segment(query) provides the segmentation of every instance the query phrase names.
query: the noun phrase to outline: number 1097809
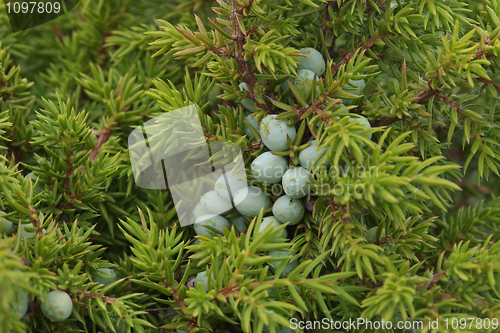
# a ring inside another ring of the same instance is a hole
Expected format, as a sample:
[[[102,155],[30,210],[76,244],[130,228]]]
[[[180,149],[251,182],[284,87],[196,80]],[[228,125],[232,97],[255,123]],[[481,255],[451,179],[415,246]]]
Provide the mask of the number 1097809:
[[[15,14],[26,13],[36,13],[40,14],[47,13],[59,13],[61,10],[61,5],[58,1],[50,2],[44,2],[32,1],[30,2],[8,2],[4,5],[6,5],[6,9],[8,14],[15,13]]]

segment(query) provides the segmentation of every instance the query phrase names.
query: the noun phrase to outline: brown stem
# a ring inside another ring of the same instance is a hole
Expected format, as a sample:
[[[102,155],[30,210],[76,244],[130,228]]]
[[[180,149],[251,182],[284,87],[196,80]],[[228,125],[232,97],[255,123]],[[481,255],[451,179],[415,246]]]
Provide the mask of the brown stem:
[[[244,56],[246,52],[243,47],[245,39],[245,35],[241,30],[238,23],[239,18],[244,9],[251,6],[254,0],[249,0],[249,6],[246,6],[237,8],[235,0],[231,0],[232,8],[231,12],[231,16],[232,32],[236,35],[235,44],[235,51],[233,57],[237,63],[240,70],[240,74],[243,80],[247,85],[249,97],[254,101],[256,105],[267,111],[270,111],[269,105],[265,104],[258,103],[255,97],[255,93],[256,79],[254,74],[247,61],[244,60]]]
[[[89,159],[94,162],[97,158],[98,155],[101,148],[108,140],[111,136],[111,132],[110,127],[106,125],[104,129],[100,131],[93,130],[92,134],[97,135],[98,139],[96,146],[92,149],[91,155],[90,153]]]

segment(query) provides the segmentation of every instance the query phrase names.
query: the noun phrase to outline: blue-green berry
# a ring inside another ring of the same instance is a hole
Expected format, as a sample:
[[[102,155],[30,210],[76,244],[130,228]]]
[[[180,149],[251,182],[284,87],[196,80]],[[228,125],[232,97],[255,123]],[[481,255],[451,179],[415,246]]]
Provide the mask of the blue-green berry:
[[[273,151],[284,151],[289,149],[287,138],[288,136],[292,142],[294,141],[297,133],[294,127],[289,125],[284,121],[280,120],[276,120],[277,115],[267,115],[262,121],[260,125],[260,135],[262,140],[266,147]]]
[[[219,196],[215,190],[205,193],[200,199],[201,207],[205,210],[211,213],[216,214],[224,214],[232,209],[232,203],[223,196]],[[227,196],[227,190],[226,193]]]
[[[289,81],[291,83],[293,83],[295,79],[295,78],[291,78],[293,77],[289,78],[281,84],[281,87],[283,91],[288,91],[286,90],[290,89]],[[292,92],[289,93],[293,94]]]
[[[308,177],[309,173],[308,170],[302,167],[292,167],[284,174],[282,180],[283,188],[286,194],[291,197],[295,199],[301,198],[305,196],[309,193],[309,185],[310,181]]]
[[[27,179],[31,179],[33,184],[38,180],[38,177],[35,176],[33,172],[31,172],[24,177]],[[43,187],[39,185],[36,185],[34,189],[34,193],[37,194],[41,193],[43,191]]]
[[[42,313],[50,320],[55,322],[59,322],[68,319],[72,312],[73,307],[73,303],[70,297],[65,291],[56,290],[47,294],[45,300],[41,306]]]
[[[13,223],[3,216],[7,214],[3,211],[0,211],[0,234],[10,234],[13,228]]]
[[[19,320],[25,316],[27,312],[29,299],[28,301],[28,293],[23,290],[15,292],[17,297],[16,297],[11,307],[12,311],[13,312],[17,314],[17,320]]]
[[[273,226],[271,227],[276,228],[282,225],[274,216],[269,216],[271,217],[266,217],[262,220],[258,233],[259,235],[263,233],[268,226]],[[285,228],[280,232],[279,232],[277,236],[283,238],[287,238],[288,234],[286,228]]]
[[[243,188],[236,192],[234,199],[235,208],[241,215],[251,217],[256,217],[262,209],[266,209],[271,206],[271,201],[269,197],[259,188],[254,186]]]
[[[355,80],[349,79],[349,84],[344,86],[346,91],[350,93],[355,95],[359,95],[362,94],[366,84],[364,80],[363,79],[359,80]],[[344,103],[346,105],[350,105],[352,104],[352,100],[345,100]]]
[[[252,99],[248,98],[244,98],[243,100],[242,98],[241,104],[248,110],[254,112],[256,111],[256,107],[254,102]],[[247,84],[244,82],[243,82],[239,84],[239,87],[240,91],[244,91],[249,92],[249,90]]]
[[[22,224],[20,230],[18,234],[18,236],[22,238],[26,238],[29,241],[34,241],[34,240],[36,236],[36,231],[31,223],[27,223],[29,224]],[[42,229],[42,233],[45,234],[46,230],[44,229]]]
[[[306,69],[302,69],[297,72],[297,76],[294,82],[294,85],[298,93],[305,99],[311,91],[315,74],[314,72]]]
[[[196,220],[202,216],[206,215],[211,214],[208,210],[204,208],[201,202],[200,202],[194,207],[193,211],[193,215]]]
[[[370,229],[366,232],[365,238],[369,243],[373,243],[377,241],[377,237],[378,227],[374,227]],[[385,237],[385,230],[384,228],[381,232],[381,237]]]
[[[282,250],[284,251],[269,251],[269,256],[273,257],[274,258],[282,258],[289,257],[290,253],[288,251]],[[282,272],[284,274],[288,274],[294,269],[298,266],[298,264],[297,260],[293,260],[293,261],[287,263],[287,264]],[[276,261],[271,264],[270,268],[273,273],[275,273],[278,267],[281,265],[282,261]],[[288,259],[284,259],[287,260],[288,262]]]
[[[208,237],[212,237],[207,226],[214,228],[223,234],[224,227],[230,229],[231,225],[229,221],[225,218],[219,215],[206,215],[206,217],[203,216],[196,220],[194,224],[194,229],[197,235],[202,235]]]
[[[302,199],[294,199],[289,196],[285,195],[276,200],[273,206],[273,215],[279,222],[284,223],[289,223],[290,225],[294,225],[300,222],[304,216],[305,212],[305,208]]]
[[[316,140],[312,140],[314,141],[311,141],[311,145],[303,150],[299,153],[299,161],[301,165],[305,168],[309,170],[313,165],[314,161],[321,155],[329,149],[329,147],[325,147],[319,150],[317,148],[317,144]],[[321,167],[326,168],[330,165],[328,159],[321,164]],[[325,155],[320,159],[323,160],[324,156]]]
[[[230,171],[221,175],[217,180],[215,184],[215,191],[218,196],[224,201],[225,205],[230,204],[233,199],[235,193],[239,190],[247,186],[246,175],[244,171],[240,173],[234,173]],[[229,190],[227,185],[229,184]],[[207,208],[209,211],[211,209]]]
[[[366,130],[372,129],[370,123],[367,118],[366,118],[362,116],[357,116],[359,117],[351,117],[349,120],[349,121],[354,122],[360,122],[362,126],[364,126]],[[372,133],[369,133],[367,136],[367,137],[370,141],[372,137]],[[362,130],[359,130],[354,132],[357,134],[361,134],[362,132]]]
[[[315,49],[307,47],[308,48],[300,48],[300,52],[306,55],[306,57],[302,57],[300,61],[297,65],[297,70],[307,69],[317,74],[318,78],[321,74],[322,76],[326,69],[326,64],[324,59],[320,52]]]
[[[229,218],[229,220],[235,227],[240,233],[246,232],[247,228],[247,221],[244,216],[240,215],[237,216]]]
[[[255,179],[263,183],[272,184],[276,183],[281,181],[283,175],[288,168],[288,162],[286,158],[282,156],[275,155],[270,152],[265,152],[258,156],[251,164],[251,168],[252,174]]]
[[[203,272],[198,273],[195,279],[195,283],[194,285],[197,290],[198,288],[198,282],[200,282],[204,291],[208,291],[208,275],[206,271],[201,271]],[[215,280],[212,275],[212,282],[215,282]]]
[[[260,126],[257,118],[252,115],[249,115],[245,117],[245,121],[247,121],[258,133],[260,129]],[[245,127],[245,131],[246,135],[250,138],[255,136],[254,135],[246,125]]]
[[[98,274],[100,274],[95,276],[94,281],[105,285],[106,286],[118,280],[118,278],[116,270],[112,268],[99,268],[98,270]]]

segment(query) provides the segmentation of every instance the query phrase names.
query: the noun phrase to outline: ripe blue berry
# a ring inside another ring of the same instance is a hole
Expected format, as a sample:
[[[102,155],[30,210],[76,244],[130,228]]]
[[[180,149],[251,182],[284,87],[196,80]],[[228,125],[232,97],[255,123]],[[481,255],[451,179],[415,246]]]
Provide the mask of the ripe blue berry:
[[[260,126],[257,118],[251,115],[249,115],[245,117],[245,121],[247,121],[258,133],[260,129]],[[245,126],[245,131],[246,135],[250,138],[255,136],[254,135],[247,126],[246,128]]]
[[[231,228],[230,222],[225,218],[219,215],[209,216],[211,215],[206,215],[207,219],[203,216],[196,220],[194,224],[194,229],[197,235],[202,235],[208,237],[213,237],[209,232],[209,230],[206,226],[212,227],[219,231],[223,234],[223,228],[225,227],[229,229]]]
[[[51,292],[46,295],[46,301],[42,303],[41,308],[43,314],[50,320],[55,322],[59,322],[68,319],[71,314],[73,306],[72,301],[70,297],[65,291],[56,290]]]
[[[295,199],[301,198],[305,196],[309,193],[308,185],[310,181],[308,177],[309,173],[308,170],[302,167],[292,167],[285,173],[282,179],[282,182],[285,193],[289,196]]]
[[[289,196],[285,195],[276,200],[273,206],[273,215],[279,222],[283,223],[287,223],[287,222],[291,225],[295,225],[301,221],[305,213],[305,208],[302,200],[298,199],[294,199]]]
[[[277,115],[267,115],[262,121],[260,127],[260,135],[263,142],[268,149],[275,151],[284,151],[289,149],[287,139],[287,135],[293,143],[295,139],[296,135],[296,131],[294,127],[289,125],[285,122],[281,120],[276,120]]]
[[[13,227],[13,223],[3,216],[7,214],[3,211],[0,211],[0,234],[3,234],[1,233],[7,234],[7,235],[11,233]]]
[[[251,164],[252,175],[253,175],[255,179],[263,183],[272,184],[279,182],[284,174],[288,168],[288,163],[285,157],[272,154],[271,152],[265,152],[258,156]]]
[[[250,186],[237,191],[234,197],[234,201],[235,207],[238,212],[244,216],[252,217],[256,217],[259,213],[261,209],[265,209],[271,206],[271,201],[263,191],[259,188],[254,186]]]
[[[272,257],[277,258],[282,258],[289,257],[290,253],[287,251],[269,251],[269,255]],[[297,260],[293,260],[287,264],[282,272],[284,274],[288,274],[294,269],[298,266],[298,264]],[[277,269],[282,262],[283,261],[276,261],[271,264],[270,268],[273,273],[275,273]],[[284,259],[287,260],[288,262],[288,259]]]
[[[306,55],[306,57],[301,58],[300,62],[297,65],[297,70],[306,69],[316,73],[318,77],[322,75],[326,69],[326,65],[322,55],[315,49],[307,47],[308,48],[300,48],[300,52]]]
[[[317,144],[316,140],[313,140],[310,146],[306,148],[299,153],[299,161],[301,165],[305,168],[309,170],[313,164],[316,159],[326,151],[330,148],[328,147],[322,148],[322,149],[318,151],[317,148]],[[328,160],[324,161],[321,166],[326,169],[330,164]]]
[[[274,229],[282,225],[274,216],[269,216],[271,217],[266,217],[262,220],[258,233],[259,235],[263,233],[266,228],[271,225]],[[288,234],[286,228],[279,232],[277,236],[283,238],[287,238]]]
[[[228,212],[228,211],[232,209],[232,205],[230,201],[224,199],[223,197],[219,196],[215,190],[205,193],[200,199],[201,207],[205,210],[210,212],[214,214],[224,214]],[[226,194],[227,196],[227,191]]]

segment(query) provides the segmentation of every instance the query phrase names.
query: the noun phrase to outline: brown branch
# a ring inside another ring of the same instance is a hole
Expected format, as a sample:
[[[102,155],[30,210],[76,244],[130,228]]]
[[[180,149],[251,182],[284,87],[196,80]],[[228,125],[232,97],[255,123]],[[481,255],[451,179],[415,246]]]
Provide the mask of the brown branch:
[[[99,293],[91,293],[86,291],[80,290],[78,291],[77,291],[76,295],[79,296],[83,295],[83,299],[87,300],[90,299],[95,299],[99,297],[100,298],[106,303],[109,304],[113,304],[118,302],[113,298],[109,297]]]
[[[492,84],[493,84],[494,87],[499,94],[500,92],[500,85],[499,85],[495,83],[491,80],[489,80],[484,78],[478,77],[477,80],[487,85]]]
[[[231,0],[232,7],[231,14],[231,18],[232,30],[236,37],[235,42],[235,50],[233,57],[237,63],[240,70],[240,74],[243,80],[247,85],[249,97],[253,100],[256,105],[267,111],[271,111],[267,104],[262,104],[257,101],[255,97],[255,91],[256,79],[254,74],[247,61],[245,61],[244,56],[246,52],[243,47],[244,43],[246,37],[238,24],[240,15],[246,8],[251,6],[254,0],[250,0],[248,6],[241,6],[237,8],[235,0]]]
[[[100,131],[93,130],[92,133],[98,137],[98,140],[96,145],[92,150],[91,155],[90,153],[89,159],[94,162],[97,158],[98,155],[101,148],[108,140],[111,136],[111,132],[109,128],[110,127],[106,125],[104,129]]]

